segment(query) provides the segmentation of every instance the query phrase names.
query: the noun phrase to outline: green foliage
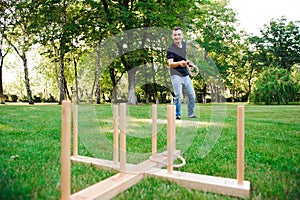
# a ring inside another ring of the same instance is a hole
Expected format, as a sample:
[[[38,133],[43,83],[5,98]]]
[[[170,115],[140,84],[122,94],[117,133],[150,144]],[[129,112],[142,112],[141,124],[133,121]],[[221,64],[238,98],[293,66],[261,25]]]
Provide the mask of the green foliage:
[[[148,51],[151,55],[141,51],[123,53],[125,49],[121,47],[107,56],[118,57],[113,55],[123,54],[122,58],[114,60],[107,71],[103,72],[103,68],[107,68],[101,63],[112,58],[104,58],[102,50],[98,49],[102,57],[90,59],[87,65],[82,61],[106,39],[129,30],[137,28],[160,27],[169,30],[175,26],[182,26],[187,36],[191,35],[201,47],[205,49],[209,58],[213,59],[224,81],[225,87],[230,90],[230,98],[239,100],[243,97],[247,98],[252,92],[253,83],[263,66],[284,68],[290,71],[300,61],[300,34],[298,22],[289,22],[285,19],[272,20],[263,28],[261,37],[253,37],[249,43],[250,37],[238,31],[236,21],[236,13],[227,6],[228,0],[213,1],[209,0],[200,1],[192,0],[183,0],[179,1],[169,0],[162,1],[118,0],[111,1],[105,0],[98,1],[92,0],[79,1],[73,0],[66,0],[62,1],[54,0],[26,1],[20,0],[2,0],[0,4],[0,11],[2,18],[0,22],[0,33],[11,39],[12,43],[20,41],[25,44],[23,51],[27,54],[33,42],[39,43],[38,48],[43,51],[42,59],[37,68],[38,74],[29,74],[31,85],[36,80],[44,87],[44,91],[53,94],[55,98],[60,100],[66,90],[70,91],[75,88],[75,80],[79,81],[78,95],[80,100],[88,100],[93,101],[95,90],[110,99],[114,97],[112,90],[127,71],[145,63],[158,62],[166,66],[165,50],[156,48],[163,42],[165,37],[156,37],[157,41],[152,41],[153,46]],[[193,79],[199,101],[200,102],[210,93],[209,88],[203,77],[199,76]],[[138,93],[139,101],[148,101],[143,96],[154,99],[155,92],[148,93],[148,87],[141,88],[136,85],[128,88],[143,91]],[[4,83],[4,90],[23,96],[24,87],[12,92]],[[161,90],[160,103],[167,100],[165,90]],[[13,90],[20,87],[20,80],[16,80],[16,86]],[[78,75],[74,75],[76,63],[77,67]],[[25,32],[28,39],[22,41]],[[128,39],[122,38],[126,42],[118,41],[125,44]],[[185,37],[188,43],[190,37]],[[71,99],[74,93],[70,92]],[[60,98],[58,92],[62,93]],[[1,47],[2,52],[6,51]],[[26,30],[23,35],[22,30]],[[34,95],[38,91],[33,91]]]
[[[297,92],[299,91],[299,87],[300,85],[295,82],[292,78],[290,73],[286,70],[284,69],[272,68],[268,68],[262,73],[256,83],[256,87],[254,91],[255,95],[255,103],[262,102],[263,102],[267,105],[274,104],[274,103],[281,104],[283,103],[286,104],[289,102],[295,101]]]
[[[274,67],[280,67],[286,69],[290,71],[293,65],[300,63],[300,28],[296,22],[288,21],[283,17],[277,20],[271,20],[269,24],[264,26],[264,28],[261,32],[262,36],[256,36],[251,38],[253,44],[255,44],[256,49],[259,53],[259,57],[257,57],[257,61],[261,66]]]
[[[199,8],[196,12],[196,16],[192,24],[193,29],[192,32],[197,35],[196,41],[207,51],[207,55],[214,61],[222,78],[223,78],[225,87],[230,90],[230,96],[226,96],[235,99],[241,99],[242,96],[248,96],[251,89],[251,81],[253,72],[253,68],[251,68],[249,56],[249,46],[246,38],[242,38],[244,35],[237,30],[235,24],[237,20],[235,12],[229,8],[226,7],[226,1],[202,1],[196,6]],[[201,90],[206,90],[206,83],[201,84]]]

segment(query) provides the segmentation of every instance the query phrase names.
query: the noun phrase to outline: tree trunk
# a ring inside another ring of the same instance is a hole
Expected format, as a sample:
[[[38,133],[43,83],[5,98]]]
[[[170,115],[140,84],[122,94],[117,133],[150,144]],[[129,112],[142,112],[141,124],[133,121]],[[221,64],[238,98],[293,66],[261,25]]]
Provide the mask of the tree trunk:
[[[4,60],[5,55],[2,54],[3,38],[4,37],[1,37],[0,52],[0,104],[5,104],[5,101],[3,89],[2,73],[2,72]]]
[[[117,103],[117,86],[116,84],[113,88],[112,95],[114,104],[115,103]]]
[[[170,83],[168,83],[166,75],[168,74],[165,66],[163,65],[162,64],[163,70],[163,75],[165,83],[165,87],[167,88],[169,96],[171,103],[172,105],[173,103],[173,96],[171,91],[173,90],[171,89],[169,84]]]
[[[28,103],[30,104],[34,104],[30,87],[30,83],[28,69],[28,65],[26,55],[27,54],[23,53],[22,57],[24,69],[25,85],[27,93]]]
[[[100,87],[100,57],[101,59],[100,50],[100,40],[99,43],[97,53],[96,69],[96,73],[95,71],[96,74],[95,79],[96,77],[95,83],[96,81],[96,98],[97,96],[96,100],[97,104],[100,104],[101,102]]]
[[[157,84],[155,76],[155,69],[153,56],[151,56],[151,67],[152,73],[153,87],[154,95],[155,103],[158,104],[159,104],[159,101],[157,89]],[[151,51],[153,50],[152,47],[152,42],[151,45]]]
[[[231,101],[233,104],[235,101],[235,90],[234,87],[231,91],[231,96],[232,94]]]
[[[1,72],[1,73],[0,77],[1,75],[0,80],[0,104],[5,104],[5,97],[3,92],[2,79],[2,66],[0,70]]]
[[[2,64],[0,67],[0,104],[5,104],[5,100],[3,90],[3,85],[2,81],[3,83],[2,78]]]
[[[125,67],[126,70],[128,75],[128,104],[131,105],[137,105],[138,102],[137,101],[135,86],[135,82],[136,68],[132,68],[131,70],[130,66],[126,61],[124,57],[125,56],[121,56],[121,61]],[[120,55],[122,55],[122,50],[120,46],[118,45],[119,47]]]
[[[212,87],[208,85],[207,84],[208,78],[204,72],[203,75],[203,89],[202,87],[203,94],[202,99],[203,97],[203,103],[206,104],[207,102],[206,98],[207,94],[207,87]],[[209,63],[210,62],[208,57],[208,53],[206,50],[204,53],[204,57],[203,55],[205,61],[207,62],[205,63]],[[212,89],[210,94],[211,98],[211,102],[213,102],[213,96]]]
[[[60,82],[59,86],[60,92],[60,97],[59,104],[63,103],[62,102],[65,98],[65,85],[64,80],[65,82],[64,71],[64,55],[62,51],[60,51]]]
[[[77,67],[77,63],[75,57],[73,58],[74,60],[74,66],[75,80],[75,93],[74,100],[75,104],[79,104],[79,100],[78,89],[78,78]]]
[[[66,40],[65,35],[63,32],[61,39],[60,37],[59,49],[60,67],[60,99],[59,104],[62,104],[62,101],[66,99],[65,90],[66,86],[65,82],[64,67],[64,61],[66,46]],[[66,3],[67,2],[63,1],[62,19],[63,27],[62,27],[64,31],[64,25],[65,27],[67,17],[66,12]]]
[[[145,100],[146,104],[149,104],[149,95],[150,97],[149,92],[149,84],[146,83],[145,86]]]
[[[59,80],[60,74],[59,65],[57,63],[53,64],[55,65],[55,77],[56,83],[58,88],[60,88],[60,78]]]
[[[166,75],[169,74],[166,69],[168,68],[166,67],[165,67],[163,63],[164,63],[165,60],[163,59],[162,67],[163,71],[163,75],[165,83],[165,87],[167,88],[169,96],[171,103],[172,105],[173,103],[173,96],[171,90],[172,92],[172,88],[170,88],[170,86],[167,80],[167,79]],[[162,58],[164,58],[164,52],[165,51],[161,50],[162,56],[161,54]]]
[[[155,72],[153,60],[153,57],[151,57],[152,65],[151,63],[152,67],[152,75],[153,83],[153,87],[155,102],[157,104],[159,104],[159,101],[157,89],[157,83],[155,77]]]
[[[5,104],[5,101],[3,89],[2,72],[4,60],[5,55],[2,54],[2,50],[0,48],[0,104]]]
[[[248,90],[246,96],[247,101],[249,104],[250,100],[250,95],[252,91],[251,80],[252,79],[248,79]]]
[[[136,86],[135,81],[136,70],[135,68],[128,71],[128,104],[131,105],[137,105],[138,103],[136,95],[135,84]]]
[[[214,102],[216,102],[216,92],[214,83],[210,83],[210,87],[211,95],[210,94],[211,98],[211,103]]]
[[[110,72],[110,78],[112,82],[113,86],[112,97],[114,98],[112,98],[114,103],[118,102],[117,101],[117,83],[114,71],[114,68],[112,67],[111,66],[109,70]]]
[[[70,101],[72,99],[69,92],[67,85],[67,82],[65,78],[64,80],[64,84],[65,96],[67,96]]]
[[[248,90],[246,96],[247,94],[247,98],[248,104],[250,101],[250,96],[252,91],[252,87],[251,82],[253,74],[254,68],[255,67],[251,66],[250,74],[248,80]]]
[[[101,96],[100,83],[100,79],[98,79],[96,85],[96,103],[99,104],[101,103]]]
[[[145,83],[144,87],[145,85],[145,100],[146,104],[149,104],[150,88],[150,83],[148,83],[147,68],[146,63],[144,63],[144,69],[143,67],[144,71],[144,76],[145,80],[144,84]]]
[[[113,66],[109,68],[110,76],[110,78],[112,82],[113,85],[112,98],[113,96],[112,101],[115,103],[117,103],[118,99],[117,100],[117,95],[118,85],[117,84],[122,77],[123,77],[124,73],[121,74],[120,77],[117,77],[118,72],[117,74],[115,71],[115,70],[114,66]]]
[[[93,103],[94,91],[94,90],[96,83],[96,78],[97,80],[96,75],[97,77],[96,72],[95,70],[94,75],[94,79],[91,91],[89,96],[90,102],[91,103]]]
[[[205,80],[203,80],[202,89],[202,98],[203,104],[206,104],[206,100],[207,90],[207,83],[206,85]]]

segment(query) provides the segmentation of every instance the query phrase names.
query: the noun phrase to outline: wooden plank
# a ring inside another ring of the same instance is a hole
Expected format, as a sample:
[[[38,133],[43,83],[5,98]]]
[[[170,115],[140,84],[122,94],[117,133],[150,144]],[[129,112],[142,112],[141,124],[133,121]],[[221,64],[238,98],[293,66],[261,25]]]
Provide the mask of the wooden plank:
[[[114,105],[113,108],[114,108],[113,113],[113,119],[114,119],[113,123],[114,127],[113,142],[113,158],[114,164],[117,164],[119,160],[119,152],[118,154],[119,146],[119,129],[118,125],[119,127],[118,120],[118,105]]]
[[[174,182],[182,186],[207,192],[212,192],[220,194],[238,197],[246,198],[250,196],[250,181],[243,181],[243,184],[238,184],[236,179],[234,179],[204,175],[190,173],[175,171],[173,171],[173,174],[168,174],[166,170],[159,170],[155,171],[151,170],[152,171],[146,172],[146,176],[153,177],[159,177],[166,180]]]
[[[74,105],[73,112],[73,155],[74,157],[78,156],[78,105]]]
[[[122,173],[126,171],[126,103],[121,103],[120,106],[120,172]]]
[[[72,195],[70,199],[102,199],[111,198],[142,180],[145,176],[154,177],[159,177],[163,179],[178,183],[179,185],[193,189],[197,189],[206,192],[212,192],[225,195],[246,198],[250,196],[250,181],[243,181],[243,184],[238,184],[236,179],[218,177],[182,172],[175,171],[171,174],[167,174],[167,170],[163,170],[159,169],[164,165],[160,163],[167,163],[167,151],[156,155],[157,162],[153,162],[152,160],[147,160],[137,165],[130,164],[126,164],[127,171],[121,179],[119,174],[100,182]],[[81,156],[75,157],[71,157],[71,161],[90,164],[106,169],[118,169],[120,165],[116,165],[113,161],[100,159]],[[178,150],[175,153],[180,154]]]
[[[168,160],[168,164],[167,169],[169,174],[171,174],[173,171],[173,161],[174,159],[173,152],[175,152],[176,146],[176,135],[175,114],[175,106],[173,105],[168,105],[167,108],[167,144]]]
[[[85,189],[71,195],[71,200],[97,200],[99,199],[104,200],[113,198],[115,196],[121,192],[124,191],[133,185],[137,183],[143,179],[144,177],[143,173],[136,174],[122,173],[122,175],[119,173],[107,179],[93,185]]]
[[[91,165],[91,164],[102,169],[107,170],[119,170],[120,166],[120,164],[115,164],[114,161],[103,159],[95,158],[84,156],[79,155],[75,157],[73,156],[70,157],[71,161],[78,163],[82,163],[84,164]],[[147,160],[139,164],[139,171],[147,171],[148,168],[146,168],[142,170],[141,166],[145,165],[149,165],[148,161],[152,162],[151,163],[151,167],[156,167],[160,168],[167,165],[167,152],[163,152],[156,155],[155,159],[149,160]],[[126,169],[129,169],[129,171],[136,170],[138,169],[132,168],[138,165],[126,163]],[[180,150],[177,150],[174,152],[178,155],[180,155]],[[165,165],[161,164],[158,163],[165,163]],[[174,161],[176,159],[175,155],[174,157]]]
[[[72,156],[70,159],[74,162],[77,163],[81,163],[89,165],[91,165],[91,164],[102,169],[107,170],[119,170],[120,166],[120,164],[119,163],[115,164],[114,161],[102,159],[95,158],[83,156],[78,155],[77,157]],[[125,164],[127,165],[126,167],[130,168],[136,165],[130,164]]]
[[[70,190],[71,184],[71,164],[70,160],[71,150],[71,102],[68,100],[63,100],[62,103],[62,128],[61,145],[62,143],[61,150],[61,200],[68,200],[71,193],[71,188]]]
[[[129,165],[127,164],[126,168],[127,170],[121,174],[119,173],[111,177],[93,185],[76,193],[72,194],[70,199],[75,200],[86,200],[95,199],[95,200],[99,199],[103,200],[104,199],[110,199],[137,183],[143,179],[145,175],[145,171],[155,171],[159,170],[162,165],[161,163],[167,163],[167,156],[166,152],[164,152],[159,154],[154,158],[159,162],[155,162],[152,160],[147,160],[137,165]],[[92,164],[100,167],[106,169],[104,168],[120,167],[120,165],[115,165],[113,161],[99,159],[81,156],[71,157],[72,161],[88,164]],[[180,151],[177,150],[176,153],[180,154]]]
[[[155,158],[157,153],[157,104],[153,104],[152,107],[152,157]]]
[[[239,184],[243,184],[244,176],[244,136],[244,107],[243,105],[239,105],[237,108],[237,180]]]

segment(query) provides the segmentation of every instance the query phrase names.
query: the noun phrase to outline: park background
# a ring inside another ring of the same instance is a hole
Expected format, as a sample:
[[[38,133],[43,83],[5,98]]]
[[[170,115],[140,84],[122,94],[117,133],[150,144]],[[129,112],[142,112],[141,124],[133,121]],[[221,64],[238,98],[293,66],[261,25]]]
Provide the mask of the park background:
[[[76,97],[78,101],[101,103],[111,101],[114,97],[113,91],[122,79],[127,79],[122,87],[128,87],[129,104],[136,104],[140,102],[170,102],[172,98],[168,86],[156,84],[165,80],[169,76],[147,77],[140,73],[127,73],[137,66],[148,64],[148,68],[142,72],[152,74],[161,72],[168,74],[165,52],[166,48],[146,47],[142,50],[135,50],[130,53],[124,54],[126,44],[101,60],[102,43],[109,38],[132,29],[155,27],[171,30],[174,26],[179,25],[183,27],[187,38],[198,44],[206,52],[205,59],[211,59],[218,70],[226,91],[224,95],[228,101],[240,101],[272,103],[287,103],[299,100],[299,21],[287,19],[284,15],[277,18],[271,18],[260,28],[260,32],[255,34],[246,32],[239,24],[245,21],[239,21],[237,11],[226,1],[182,1],[178,2],[168,1],[148,2],[123,0],[114,2],[98,1],[65,1],[61,2],[49,1],[2,1],[0,72],[0,94],[1,104],[5,101],[22,102],[60,102],[67,98],[72,99]],[[216,86],[212,84],[208,84],[204,76],[198,76],[193,79],[198,102],[211,101],[210,93]],[[122,55],[114,60],[108,67],[102,64],[104,59],[108,60],[116,55]],[[154,42],[163,42],[167,45],[167,38],[156,38]],[[135,77],[146,77],[138,83],[135,83]],[[278,1],[272,1],[271,8],[274,3],[278,5]],[[270,12],[266,6],[266,15]],[[264,16],[261,12],[255,15]],[[295,6],[292,1],[289,6]],[[260,3],[255,6],[260,7]]]
[[[121,79],[123,85],[118,86],[125,93],[134,95],[121,100],[139,106],[131,108],[135,114],[145,119],[149,118],[149,104],[154,103],[162,104],[171,102],[171,94],[167,87],[156,84],[165,80],[164,76],[151,77],[147,80],[130,81],[128,72],[138,66],[148,63],[147,74],[152,74],[156,70],[160,72],[167,70],[164,49],[145,49],[122,55],[104,70],[97,52],[101,52],[101,42],[116,35],[132,30],[156,27],[171,31],[173,27],[179,25],[183,27],[187,36],[199,45],[213,66],[217,68],[226,92],[223,93],[225,102],[243,102],[246,106],[246,160],[245,179],[251,181],[251,199],[296,199],[300,196],[299,185],[300,176],[299,159],[299,90],[300,80],[299,65],[300,40],[299,21],[284,17],[271,18],[256,32],[251,34],[241,27],[237,11],[232,8],[228,1],[217,0],[205,1],[140,1],[136,0],[108,1],[87,0],[83,1],[67,0],[62,1],[46,0],[32,1],[12,0],[1,0],[0,39],[0,96],[1,102],[0,113],[0,165],[1,175],[0,190],[2,199],[59,199],[60,191],[60,149],[61,103],[63,99],[70,99],[81,106],[92,102],[96,118],[101,127],[101,116],[110,119],[111,111],[103,112],[103,108],[110,108],[114,90]],[[200,127],[195,142],[184,154],[189,164],[182,170],[190,172],[235,178],[235,142],[236,104],[227,103],[225,123],[221,136],[210,154],[202,160],[195,152],[196,143],[202,143],[206,134],[206,127]],[[115,198],[124,199],[232,199],[221,195],[188,190],[167,182],[148,179]],[[214,100],[211,95],[215,85],[200,75],[192,79],[197,93],[199,115],[201,122],[209,122]],[[72,193],[114,174],[92,167],[74,165],[72,169]],[[81,143],[81,153],[87,155],[91,154],[87,147]],[[132,147],[138,149],[146,144],[138,140]],[[121,52],[110,52],[112,57]],[[134,77],[145,77],[137,72]],[[263,5],[257,4],[258,9]]]

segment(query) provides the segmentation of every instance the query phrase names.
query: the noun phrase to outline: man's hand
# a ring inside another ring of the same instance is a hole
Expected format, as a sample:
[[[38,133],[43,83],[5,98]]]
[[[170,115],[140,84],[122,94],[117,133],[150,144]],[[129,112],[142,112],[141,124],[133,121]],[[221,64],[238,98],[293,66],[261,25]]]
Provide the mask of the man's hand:
[[[189,62],[187,65],[188,65],[188,67],[192,68],[196,67],[194,64]]]
[[[185,67],[187,64],[189,62],[184,60],[175,62],[174,61],[173,59],[168,59],[168,65],[170,68],[174,68],[180,66],[181,67]]]
[[[183,61],[179,61],[181,62],[179,63],[181,67],[185,67],[186,66],[188,62],[184,60],[181,60]]]

